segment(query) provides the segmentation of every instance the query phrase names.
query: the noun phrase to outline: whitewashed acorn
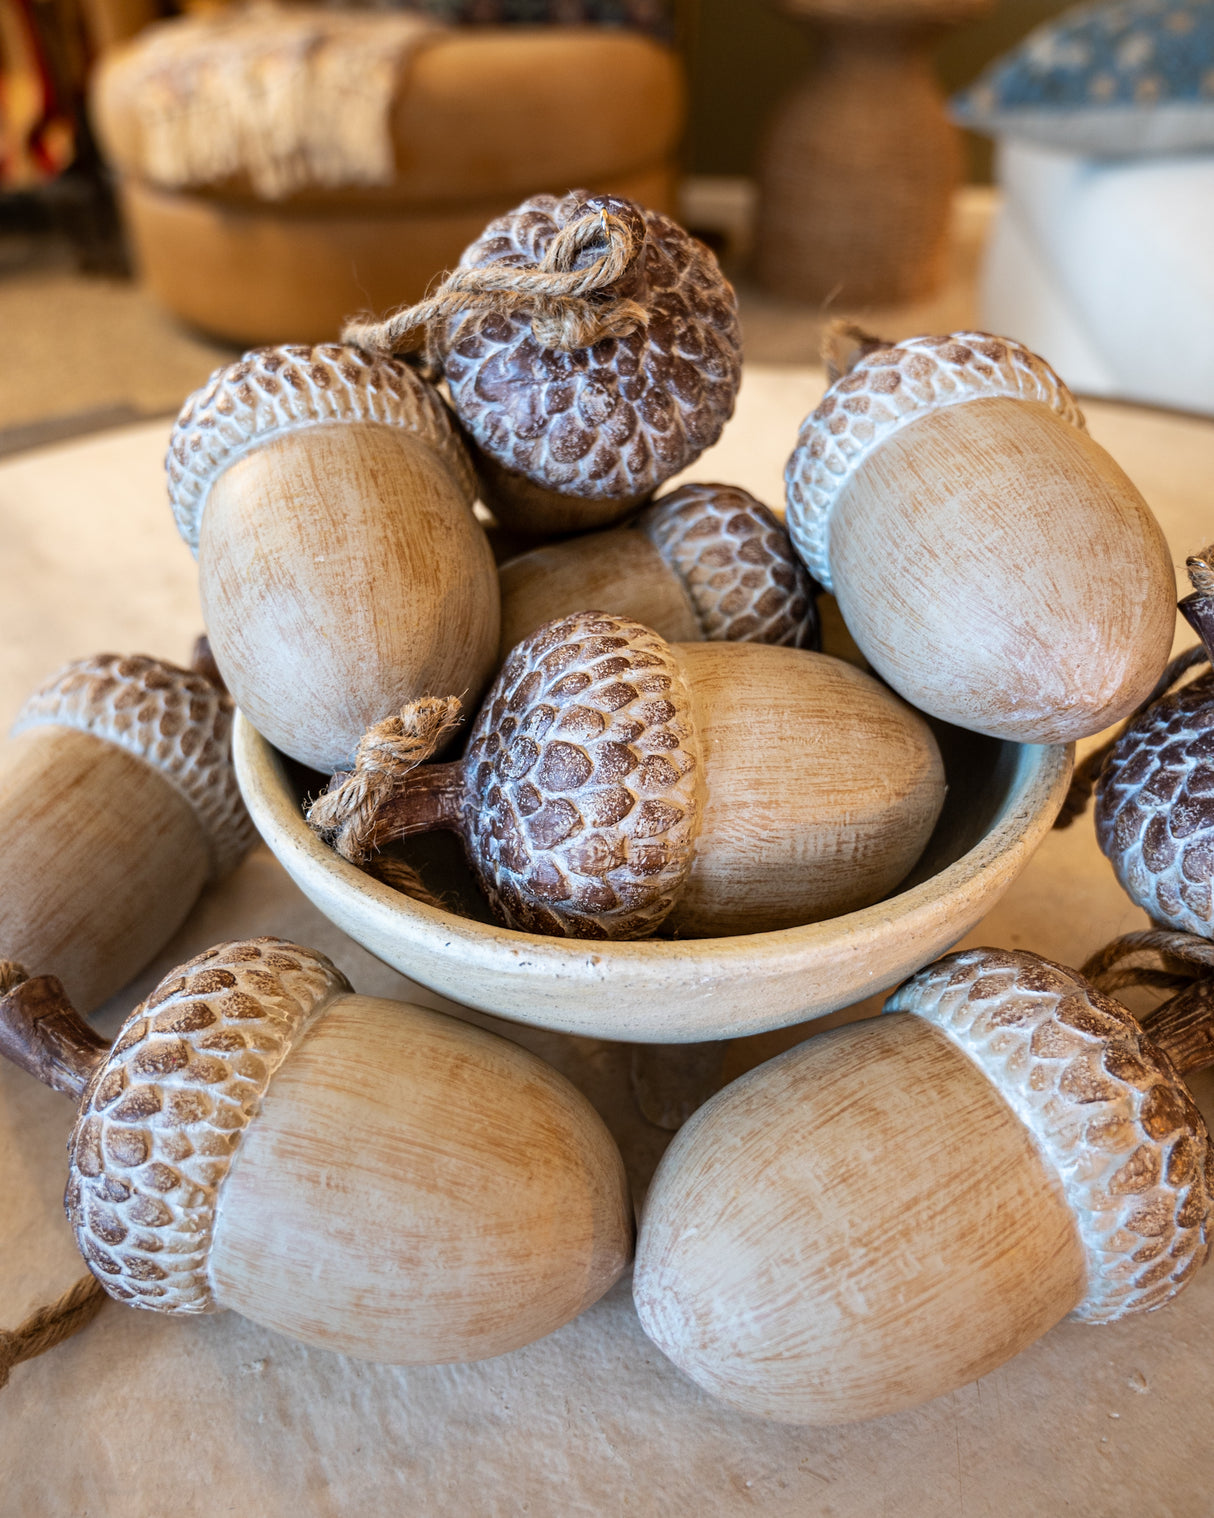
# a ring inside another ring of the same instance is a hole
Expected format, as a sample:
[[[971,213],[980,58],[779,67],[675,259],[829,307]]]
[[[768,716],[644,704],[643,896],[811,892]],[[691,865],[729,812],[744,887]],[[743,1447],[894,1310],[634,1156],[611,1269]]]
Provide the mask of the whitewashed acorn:
[[[24,703],[0,752],[0,808],[7,819],[0,842],[0,957],[56,966],[76,1005],[89,1012],[144,968],[183,922],[205,884],[221,878],[234,868],[257,838],[239,795],[229,751],[234,705],[227,693],[202,675],[147,656],[102,654],[68,663]]]
[[[178,967],[130,1014],[111,1047],[77,1017],[53,976],[24,980],[0,1000],[0,1051],[79,1103],[70,1143],[66,1208],[86,1263],[111,1296],[136,1306],[183,1315],[229,1310],[308,1344],[390,1364],[470,1361],[507,1352],[555,1330],[599,1298],[621,1274],[631,1255],[632,1214],[621,1157],[607,1130],[585,1098],[544,1062],[505,1039],[441,1013],[357,994],[323,954],[272,937],[222,944]]]
[[[741,374],[741,342],[735,295],[710,251],[666,216],[619,197],[576,190],[562,197],[538,194],[489,224],[436,295],[381,322],[359,320],[346,325],[344,340],[389,353],[422,343],[448,383],[452,404],[474,451],[485,502],[505,527],[540,537],[592,529],[618,521],[716,441],[733,408]]]
[[[444,827],[459,834],[476,879],[497,915],[509,926],[558,936],[627,939],[665,929],[688,937],[770,931],[849,911],[878,899],[901,881],[921,854],[942,807],[946,784],[938,747],[925,721],[870,676],[830,656],[754,643],[669,643],[641,624],[600,612],[583,612],[546,625],[515,648],[482,705],[461,760],[409,768],[392,778],[383,733],[368,733],[353,774],[336,776],[308,813],[311,826],[357,863],[391,840]]]
[[[643,1328],[669,1358],[711,1394],[747,1412],[793,1423],[825,1425],[880,1417],[962,1387],[1025,1348],[1067,1314],[1096,1324],[1164,1305],[1188,1282],[1209,1253],[1214,1155],[1204,1123],[1178,1073],[1214,1059],[1209,984],[1176,997],[1142,1023],[1075,972],[1026,952],[974,949],[948,956],[910,979],[886,1003],[887,1015],[825,1033],[750,1072],[716,1095],[682,1128],[660,1165],[643,1210],[633,1290]]]
[[[538,547],[499,566],[502,601],[501,661],[524,638],[546,622],[598,605],[650,627],[669,641],[759,642],[802,648],[817,648],[818,628],[812,581],[799,562],[780,521],[748,492],[731,485],[694,483],[677,488],[648,507],[627,525]]]
[[[1189,684],[1164,693],[1133,718],[1104,757],[1096,784],[1095,825],[1097,840],[1128,895],[1157,923],[1214,938],[1214,674],[1208,669]],[[1176,659],[1176,678],[1209,658],[1214,641],[1214,546],[1186,561],[1195,592],[1180,602],[1180,609],[1201,637],[1201,646]]]
[[[280,749],[305,763],[327,771],[346,760],[366,726],[429,688],[453,689],[474,699],[492,674],[498,642],[499,597],[492,553],[472,510],[475,491],[471,468],[438,394],[403,363],[339,346],[261,348],[213,374],[207,385],[187,400],[173,430],[167,462],[171,504],[182,536],[197,555],[203,613],[216,663],[239,706]]]
[[[1089,437],[1075,399],[1045,362],[1011,339],[970,332],[882,344],[849,331],[852,362],[803,425],[786,471],[788,528],[795,547],[817,580],[835,593],[848,628],[875,670],[914,705],[949,722],[1000,738],[1037,743],[1073,741],[1106,728],[1137,706],[1152,688],[1168,657],[1174,623],[1172,561],[1164,536],[1139,492],[1107,453]]]

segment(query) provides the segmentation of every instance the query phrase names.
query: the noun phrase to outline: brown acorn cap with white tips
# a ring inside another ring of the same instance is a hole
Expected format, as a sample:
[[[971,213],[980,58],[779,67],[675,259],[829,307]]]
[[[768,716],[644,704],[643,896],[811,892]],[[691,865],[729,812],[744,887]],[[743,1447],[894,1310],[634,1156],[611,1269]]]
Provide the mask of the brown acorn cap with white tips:
[[[408,364],[339,344],[258,348],[217,372],[182,407],[166,458],[170,499],[181,534],[198,558],[201,602],[215,662],[243,712],[266,737],[299,761],[327,771],[346,759],[367,724],[434,685],[476,694],[488,682],[497,645],[498,589],[491,551],[472,510],[475,488],[470,463],[440,396]]]
[[[9,742],[0,751],[0,803],[11,815],[0,845],[0,954],[28,963],[54,963],[78,1004],[90,1010],[142,969],[183,921],[204,885],[231,872],[257,838],[240,796],[229,750],[235,705],[226,691],[201,674],[143,655],[100,654],[69,663],[27,699],[14,721]]]
[[[348,860],[368,866],[388,841],[443,827],[461,836],[471,868],[497,914],[511,927],[566,936],[635,938],[660,926],[691,936],[765,931],[851,910],[881,897],[901,880],[921,853],[943,804],[945,774],[927,723],[871,678],[831,657],[755,643],[667,643],[649,628],[606,612],[586,611],[546,624],[515,648],[481,708],[462,759],[446,764],[419,764],[452,719],[451,704],[433,700],[434,743],[417,732],[421,704],[366,734],[351,773],[336,775],[308,812],[310,825]],[[779,753],[771,752],[779,714]]]
[[[324,955],[278,938],[221,943],[171,972],[126,1021],[112,1048],[78,1016],[54,976],[29,977],[10,964],[0,978],[0,1053],[79,1103],[70,1148],[65,1205],[87,1265],[109,1294],[134,1306],[185,1315],[228,1309],[307,1343],[385,1363],[463,1362],[506,1352],[558,1328],[605,1292],[629,1261],[633,1224],[622,1160],[608,1132],[585,1098],[541,1060],[492,1033],[417,1006],[358,995]]]
[[[1125,716],[1148,694],[1166,662],[1173,630],[1171,553],[1144,499],[1107,453],[1089,438],[1074,398],[1046,362],[1013,340],[970,331],[882,344],[845,327],[832,333],[840,373],[804,424],[786,470],[789,531],[797,551],[821,585],[834,590],[847,627],[874,669],[910,702],[939,718],[992,736],[1033,743],[1073,741],[1096,732]]]
[[[620,519],[714,443],[732,412],[741,374],[740,332],[734,294],[710,251],[667,217],[621,198],[578,190],[561,197],[537,195],[489,224],[436,295],[381,322],[359,321],[347,325],[345,339],[389,353],[423,343],[449,385],[452,405],[475,451],[486,503],[505,527],[540,537],[601,527]]]
[[[1127,894],[1158,924],[1214,938],[1214,724],[1214,673],[1205,667],[1191,683],[1178,685],[1184,674],[1208,664],[1214,641],[1214,545],[1186,560],[1193,591],[1179,603],[1181,611],[1203,641],[1172,661],[1155,699],[1135,715],[1114,742],[1085,761],[1089,774],[1097,772],[1095,815],[1096,838]]]
[[[785,530],[772,513],[746,491],[732,485],[695,483],[680,487],[657,500],[626,525],[538,547],[499,566],[502,595],[502,660],[525,637],[548,621],[573,614],[587,605],[602,606],[653,629],[669,641],[720,640],[815,649],[819,641],[813,581],[798,561]]]
[[[1208,1255],[1214,1206],[1214,1147],[1180,1073],[1214,1060],[1211,979],[1193,981],[1141,1023],[1083,975],[1028,952],[980,948],[949,955],[910,978],[886,1003],[884,1016],[821,1035],[741,1078],[709,1101],[680,1132],[655,1175],[643,1216],[633,1288],[642,1325],[657,1345],[702,1386],[733,1406],[785,1421],[821,1425],[879,1417],[967,1385],[1031,1343],[1068,1313],[1096,1324],[1164,1306],[1189,1282]],[[1128,939],[1111,946],[1092,969],[1110,971],[1138,948]],[[1168,956],[1186,952],[1182,934],[1141,934]]]
[[[737,486],[712,483],[689,483],[664,496],[640,513],[638,523],[670,567],[678,573],[695,608],[706,641],[753,642],[800,648],[816,648],[817,626],[813,582],[793,553],[788,533],[765,505]]]

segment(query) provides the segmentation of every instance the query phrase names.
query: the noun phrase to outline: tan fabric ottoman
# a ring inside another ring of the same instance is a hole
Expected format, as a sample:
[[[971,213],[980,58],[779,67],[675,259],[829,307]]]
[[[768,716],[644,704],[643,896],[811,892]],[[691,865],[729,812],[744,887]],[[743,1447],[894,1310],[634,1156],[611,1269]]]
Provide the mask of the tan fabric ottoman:
[[[247,175],[231,175],[221,182],[172,188],[156,183],[140,90],[146,88],[140,53],[152,34],[146,33],[106,54],[93,86],[92,115],[104,151],[118,174],[121,197],[141,274],[154,295],[180,318],[206,331],[239,342],[332,340],[348,314],[414,301],[491,219],[530,194],[578,187],[619,192],[657,209],[672,209],[675,151],[685,117],[681,67],[673,51],[639,34],[588,27],[435,29],[412,46],[393,95],[389,121],[394,167],[390,184],[303,188],[274,201],[256,193]]]

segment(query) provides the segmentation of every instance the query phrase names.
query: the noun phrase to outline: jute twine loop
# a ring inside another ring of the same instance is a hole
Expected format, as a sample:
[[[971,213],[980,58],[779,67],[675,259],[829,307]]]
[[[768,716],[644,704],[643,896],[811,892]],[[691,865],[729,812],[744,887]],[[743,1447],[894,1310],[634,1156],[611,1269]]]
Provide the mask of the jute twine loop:
[[[0,996],[5,995],[30,978],[28,971],[18,962],[6,959],[0,959]]]
[[[14,1367],[55,1347],[87,1326],[107,1299],[103,1286],[89,1273],[79,1279],[53,1304],[37,1308],[14,1330],[0,1330],[0,1389],[5,1386]]]
[[[388,355],[423,350],[432,367],[437,365],[434,338],[451,317],[470,310],[486,310],[508,314],[529,308],[532,334],[541,346],[569,351],[590,347],[606,337],[625,337],[649,322],[645,308],[634,300],[606,294],[639,255],[644,238],[629,222],[602,209],[589,212],[558,231],[538,266],[499,262],[451,271],[431,295],[380,320],[362,316],[349,320],[343,330],[342,341],[372,353]],[[578,257],[590,246],[605,242],[605,251],[582,270],[575,267]]]
[[[1084,813],[1109,755],[1131,726],[1159,699],[1170,691],[1193,667],[1210,659],[1204,646],[1196,645],[1174,657],[1167,666],[1153,690],[1107,742],[1091,752],[1075,769],[1064,803],[1053,825],[1055,829],[1065,829]]]
[[[1194,934],[1168,929],[1149,929],[1129,933],[1114,940],[1090,958],[1082,967],[1081,974],[1105,994],[1128,986],[1144,986],[1164,990],[1176,990],[1214,973],[1214,943]]]
[[[398,859],[375,857],[387,838],[388,828],[379,816],[380,809],[412,770],[432,756],[463,721],[459,696],[442,698],[425,697],[405,705],[399,713],[372,726],[358,743],[353,769],[333,782],[309,807],[307,823],[345,859],[403,893],[434,907],[443,907],[443,901],[428,890],[415,869]]]

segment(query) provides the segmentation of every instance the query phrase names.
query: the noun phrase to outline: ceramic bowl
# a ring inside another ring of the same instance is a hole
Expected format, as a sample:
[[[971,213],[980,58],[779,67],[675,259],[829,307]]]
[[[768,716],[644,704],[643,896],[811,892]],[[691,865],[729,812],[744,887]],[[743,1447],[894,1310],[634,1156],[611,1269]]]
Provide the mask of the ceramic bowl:
[[[1068,788],[1072,758],[1069,747],[1005,743],[934,723],[950,782],[945,808],[921,861],[897,892],[874,906],[802,927],[728,938],[610,942],[541,937],[493,924],[452,834],[408,841],[400,853],[423,868],[428,885],[454,902],[466,916],[423,905],[389,888],[345,862],[309,830],[302,813],[303,796],[316,793],[325,780],[286,761],[242,716],[233,735],[236,769],[246,804],[263,838],[304,894],[338,927],[399,972],[457,1002],[515,1021],[600,1038],[653,1043],[699,1042],[757,1033],[806,1021],[893,986],[970,932],[1009,886],[1051,826]]]

